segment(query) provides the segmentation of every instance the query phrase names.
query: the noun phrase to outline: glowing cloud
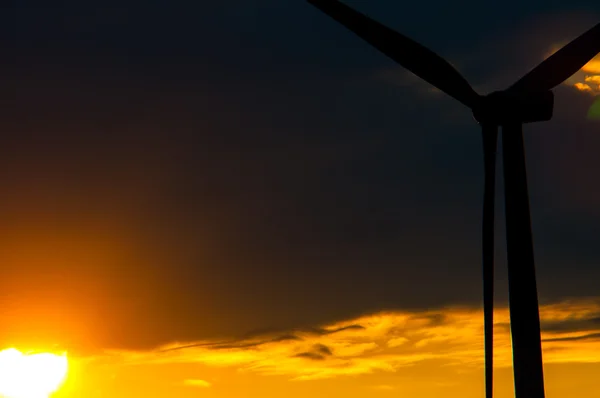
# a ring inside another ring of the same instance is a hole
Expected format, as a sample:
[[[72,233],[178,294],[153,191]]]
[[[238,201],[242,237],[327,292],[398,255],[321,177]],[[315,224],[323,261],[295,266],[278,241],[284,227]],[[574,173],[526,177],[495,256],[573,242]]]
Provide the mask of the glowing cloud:
[[[129,364],[200,363],[207,366],[230,367],[265,375],[289,376],[293,380],[322,379],[379,372],[395,372],[419,363],[427,363],[460,368],[479,368],[483,366],[483,315],[479,309],[461,308],[446,308],[423,312],[396,311],[373,314],[316,328],[262,336],[244,340],[221,342],[206,341],[170,344],[151,352],[111,352]],[[600,307],[599,300],[591,300],[548,305],[541,307],[544,359],[545,363],[600,363]],[[495,363],[497,367],[510,367],[512,360],[508,310],[504,308],[495,312]]]
[[[570,86],[571,86],[582,92],[584,92],[595,96],[600,94],[600,55],[598,55],[584,66],[572,76],[563,83]],[[545,59],[552,55],[562,47],[562,45],[555,45],[552,49],[546,56]]]
[[[579,90],[580,91],[587,92],[591,92],[593,91],[591,86],[585,83],[576,82],[573,86]]]
[[[564,84],[568,85],[583,93],[597,97],[595,101],[588,111],[587,118],[591,120],[600,120],[600,54],[585,65],[576,73],[564,82]],[[552,51],[547,54],[546,59],[560,49],[563,45],[558,45],[553,47]]]
[[[208,382],[204,380],[198,379],[187,379],[189,380],[185,380],[184,384],[188,386],[204,388],[207,388],[211,386],[211,383]]]
[[[596,75],[594,76],[586,76],[585,80],[587,83],[596,84],[600,85],[600,75]]]
[[[582,70],[588,73],[591,73],[600,75],[600,56],[597,56],[583,67]]]

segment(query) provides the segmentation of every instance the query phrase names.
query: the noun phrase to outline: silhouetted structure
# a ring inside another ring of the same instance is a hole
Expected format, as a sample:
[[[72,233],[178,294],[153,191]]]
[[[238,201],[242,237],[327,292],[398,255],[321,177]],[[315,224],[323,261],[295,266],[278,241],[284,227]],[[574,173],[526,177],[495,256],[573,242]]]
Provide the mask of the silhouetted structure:
[[[497,142],[498,126],[502,126],[509,286],[509,299],[516,398],[545,398],[544,386],[539,315],[525,161],[522,127],[525,123],[551,120],[553,112],[553,94],[551,90],[576,72],[600,52],[600,24],[587,31],[547,59],[506,90],[483,96],[478,95],[469,84],[447,61],[423,46],[356,11],[337,0],[307,0],[313,5],[339,22],[405,68],[465,105],[472,110],[475,118],[482,127],[485,173],[482,239],[483,261],[486,398],[492,398],[493,354],[493,270],[495,155]]]

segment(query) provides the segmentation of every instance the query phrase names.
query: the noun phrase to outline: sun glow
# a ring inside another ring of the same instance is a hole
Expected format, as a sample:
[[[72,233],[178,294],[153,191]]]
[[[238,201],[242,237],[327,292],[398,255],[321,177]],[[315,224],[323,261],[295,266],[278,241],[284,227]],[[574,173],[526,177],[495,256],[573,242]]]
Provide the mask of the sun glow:
[[[591,120],[600,120],[600,54],[598,54],[577,72],[566,80],[564,84],[572,87],[581,92],[595,97],[595,99],[588,111],[587,118]],[[563,45],[557,45],[543,58],[546,59],[552,55],[560,49]]]
[[[600,54],[585,65],[577,72],[566,80],[564,84],[571,86],[582,92],[596,96],[600,95]],[[552,50],[543,58],[546,59],[552,55],[560,49],[563,45],[557,45],[552,48]]]
[[[63,383],[67,373],[68,367],[68,362],[66,354],[59,355],[50,353],[43,353],[27,354],[22,353],[16,349],[10,348],[0,352],[0,397],[5,398],[47,398],[53,393],[57,391]]]

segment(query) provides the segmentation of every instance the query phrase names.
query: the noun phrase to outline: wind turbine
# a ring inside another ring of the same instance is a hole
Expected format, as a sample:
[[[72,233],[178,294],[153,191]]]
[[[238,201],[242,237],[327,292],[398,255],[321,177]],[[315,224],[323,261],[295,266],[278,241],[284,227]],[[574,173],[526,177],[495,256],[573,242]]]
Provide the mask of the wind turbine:
[[[465,79],[444,59],[418,43],[336,0],[306,0],[311,4],[330,16],[402,66],[471,109],[476,120],[482,127],[484,158],[484,198],[482,235],[483,263],[486,397],[491,398],[493,390],[493,275],[495,156],[498,126],[502,126],[509,294],[509,305],[512,340],[515,398],[545,398],[539,313],[534,262],[522,127],[524,123],[547,121],[552,118],[554,101],[552,89],[570,77],[600,52],[600,24],[593,27],[552,55],[507,89],[484,96],[478,95]]]

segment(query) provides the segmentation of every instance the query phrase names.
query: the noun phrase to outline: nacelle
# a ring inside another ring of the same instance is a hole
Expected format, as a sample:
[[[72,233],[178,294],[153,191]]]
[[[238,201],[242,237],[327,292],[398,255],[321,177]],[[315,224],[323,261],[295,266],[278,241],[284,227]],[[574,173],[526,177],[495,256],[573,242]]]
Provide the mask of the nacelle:
[[[550,120],[553,115],[554,96],[552,91],[548,91],[540,93],[526,94],[516,94],[506,91],[499,91],[490,94],[482,98],[481,102],[477,107],[473,109],[473,114],[476,120],[481,124],[492,124],[500,126],[509,123],[530,123]]]

